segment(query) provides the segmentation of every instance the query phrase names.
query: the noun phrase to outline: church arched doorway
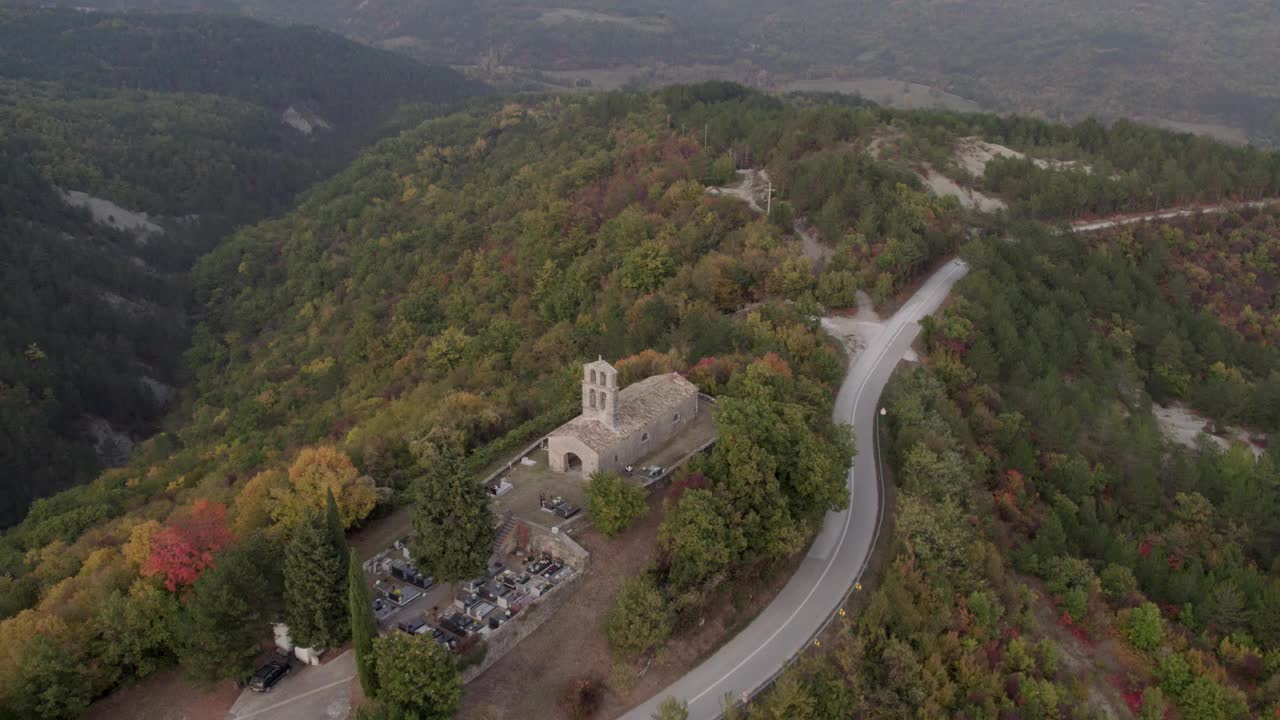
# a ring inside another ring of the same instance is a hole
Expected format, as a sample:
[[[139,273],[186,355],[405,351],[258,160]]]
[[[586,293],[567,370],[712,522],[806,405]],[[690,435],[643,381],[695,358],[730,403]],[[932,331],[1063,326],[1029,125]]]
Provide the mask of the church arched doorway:
[[[571,472],[581,472],[582,468],[582,460],[575,454],[571,452],[565,454],[564,461],[565,470]]]

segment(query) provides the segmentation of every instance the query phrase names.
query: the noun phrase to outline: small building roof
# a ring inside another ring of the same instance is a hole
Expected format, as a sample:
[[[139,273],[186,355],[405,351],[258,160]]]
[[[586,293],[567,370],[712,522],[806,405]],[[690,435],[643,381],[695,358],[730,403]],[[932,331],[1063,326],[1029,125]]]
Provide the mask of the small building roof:
[[[613,430],[597,420],[578,416],[550,433],[548,437],[565,436],[575,437],[597,452],[604,452],[622,439],[638,432],[657,418],[673,410],[686,400],[698,393],[697,387],[680,375],[674,373],[652,376],[627,386],[617,393],[617,427]]]

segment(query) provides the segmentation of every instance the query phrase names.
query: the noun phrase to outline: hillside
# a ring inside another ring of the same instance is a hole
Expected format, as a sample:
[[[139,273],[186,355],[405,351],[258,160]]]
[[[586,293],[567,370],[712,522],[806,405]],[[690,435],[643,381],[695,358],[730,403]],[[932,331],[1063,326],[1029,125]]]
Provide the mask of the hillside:
[[[775,90],[826,89],[860,93],[876,101],[901,107],[941,107],[1029,113],[1071,120],[1093,115],[1109,119],[1125,117],[1242,142],[1280,143],[1280,87],[1272,70],[1280,61],[1280,16],[1273,5],[1243,0],[1209,3],[1180,0],[1138,6],[1088,0],[1031,3],[990,0],[938,3],[915,0],[894,3],[811,0],[787,4],[702,0],[695,2],[593,0],[567,4],[537,0],[408,3],[379,0],[357,3],[324,0],[303,4],[270,0],[95,0],[97,8],[200,9],[324,27],[374,45],[396,49],[429,61],[474,66],[491,79],[529,88],[549,84],[614,88],[633,81],[652,85],[724,78]]]
[[[310,498],[301,483],[317,462],[362,490],[359,512],[343,504],[358,525],[401,503],[443,443],[462,449],[471,471],[561,423],[574,411],[578,361],[602,355],[616,359],[624,380],[677,369],[723,401],[722,432],[738,434],[705,467],[711,486],[693,496],[760,526],[749,541],[717,553],[713,569],[664,586],[684,621],[692,621],[730,567],[782,556],[802,546],[826,507],[839,507],[841,435],[827,420],[841,359],[812,318],[826,308],[851,307],[860,289],[887,303],[975,234],[1003,238],[1010,217],[1065,217],[1146,207],[1177,196],[1177,179],[1213,169],[1219,183],[1185,198],[1207,202],[1276,192],[1280,158],[1134,126],[1057,126],[1025,118],[894,111],[805,97],[786,102],[725,83],[652,92],[483,100],[382,141],[284,215],[241,229],[201,260],[192,272],[193,340],[182,366],[191,379],[163,426],[124,466],[35,504],[25,520],[0,538],[0,696],[32,717],[22,699],[32,688],[72,689],[39,715],[63,718],[112,687],[176,662],[203,681],[242,676],[265,621],[279,613],[279,541]],[[1009,213],[983,217],[927,192],[918,174],[926,166],[957,174],[953,150],[974,135],[1046,159],[1042,172],[1070,160],[1112,173],[1062,172],[1044,186],[1039,203],[1009,191]],[[180,533],[192,525],[218,528],[218,571],[166,587],[152,564],[155,533]],[[707,191],[706,184],[730,184],[747,160],[774,183],[773,216],[767,220],[740,199]],[[1038,318],[1036,354],[1021,363],[1041,371],[1060,356],[1058,325]],[[1129,284],[1099,299],[1122,311],[1156,299],[1152,284]],[[1189,321],[1178,329],[1241,357],[1252,357],[1224,329],[1209,331]],[[1008,321],[975,317],[946,324],[948,334],[985,322],[1003,339]],[[976,343],[967,363],[988,356],[981,378],[1006,368]],[[1243,377],[1260,389],[1273,360],[1262,358]],[[1188,369],[1210,377],[1214,355],[1206,351]],[[798,215],[817,235],[802,244],[792,220]],[[1010,379],[1024,382],[1019,360],[1010,359]],[[1140,181],[1161,192],[1137,192]]]
[[[22,716],[73,716],[90,698],[178,659],[188,672],[208,681],[242,676],[264,620],[278,608],[278,586],[235,587],[247,614],[218,604],[202,577],[191,592],[172,592],[140,570],[159,524],[183,525],[196,514],[222,517],[239,543],[218,558],[279,564],[255,539],[278,536],[292,496],[286,490],[297,449],[320,446],[392,493],[420,474],[423,444],[453,440],[472,450],[470,468],[560,422],[571,411],[575,361],[594,354],[633,358],[617,363],[626,377],[660,368],[693,368],[701,388],[718,393],[758,357],[774,354],[754,375],[820,409],[839,373],[839,357],[795,306],[771,303],[738,320],[726,313],[753,302],[802,297],[813,285],[795,245],[736,201],[711,199],[694,178],[707,157],[694,141],[664,128],[662,98],[639,95],[487,105],[431,121],[367,152],[341,175],[315,189],[291,214],[240,231],[201,262],[194,273],[199,324],[189,359],[194,382],[167,432],[146,443],[127,467],[106,472],[95,482],[37,502],[25,522],[4,536],[0,694]],[[25,699],[33,688],[59,687],[61,703],[35,711]],[[74,680],[47,674],[49,651],[74,670]],[[808,409],[791,419],[829,427],[829,413]],[[797,504],[788,517],[799,524],[812,522],[813,508]],[[826,472],[823,482],[839,479],[839,463],[825,463]],[[124,634],[149,638],[139,645],[122,641]]]
[[[315,28],[278,26],[243,18],[204,15],[120,14],[11,9],[0,12],[0,77],[53,81],[74,86],[208,94],[240,99],[268,109],[280,116],[290,107],[316,117],[332,127],[340,138],[359,141],[368,139],[390,112],[404,103],[446,102],[484,89],[444,68],[426,66],[397,54],[377,51]]]
[[[1273,436],[1280,427],[1280,352],[1245,340],[1189,296],[1161,288],[1184,262],[1176,252],[1159,252],[1156,237],[1172,241],[1182,230],[1151,228],[1151,241],[1139,246],[1121,233],[1100,243],[1026,224],[1014,244],[990,238],[967,246],[972,272],[957,287],[953,304],[924,326],[921,365],[902,367],[886,395],[890,429],[883,447],[897,491],[892,561],[878,587],[823,642],[824,650],[786,674],[748,714],[749,718],[901,717],[918,711],[930,717],[1120,717],[1213,720],[1273,717],[1280,709],[1280,527],[1277,521],[1278,446],[1254,453],[1242,444],[1224,449],[1202,438],[1187,448],[1164,436],[1153,401],[1189,403],[1215,421],[1243,421]],[[1192,223],[1201,237],[1241,219]]]
[[[1280,343],[1280,230],[1277,226],[1280,213],[1273,207],[1222,214],[1208,214],[1172,223],[1145,224],[1138,227],[1116,228],[1095,237],[1098,246],[1120,254],[1138,263],[1161,263],[1165,271],[1160,278],[1161,289],[1178,301],[1211,310],[1225,324],[1253,342],[1269,345]],[[1176,348],[1169,348],[1170,355],[1181,355]]]
[[[281,212],[305,187],[339,169],[361,145],[377,137],[402,105],[453,101],[477,89],[455,74],[316,31],[293,32],[250,20],[149,16],[145,18],[106,17],[89,12],[0,10],[0,151],[7,160],[0,195],[6,229],[0,239],[0,258],[7,281],[0,293],[0,316],[6,342],[0,350],[0,393],[13,411],[0,414],[0,443],[10,464],[0,487],[0,526],[18,522],[33,499],[90,478],[103,466],[120,462],[136,442],[153,433],[176,388],[186,381],[180,362],[188,341],[187,273],[192,263],[237,225]],[[358,99],[358,104],[332,101],[335,96]],[[364,78],[368,72],[386,84]]]

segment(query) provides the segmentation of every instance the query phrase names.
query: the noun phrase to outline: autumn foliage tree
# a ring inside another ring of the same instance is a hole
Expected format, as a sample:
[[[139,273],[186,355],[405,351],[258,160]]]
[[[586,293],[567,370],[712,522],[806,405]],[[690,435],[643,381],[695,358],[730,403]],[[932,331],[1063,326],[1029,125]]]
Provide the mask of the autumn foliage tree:
[[[150,554],[141,571],[144,576],[160,575],[170,592],[191,586],[205,570],[213,565],[215,555],[232,541],[232,536],[227,526],[225,505],[200,499],[189,508],[176,514],[165,527],[155,532],[150,541]]]
[[[325,513],[327,493],[332,492],[337,504],[343,526],[348,528],[366,517],[376,504],[376,494],[372,480],[362,475],[346,454],[332,446],[324,445],[302,449],[288,470],[289,486],[277,494],[273,516],[286,527],[292,527],[304,518],[309,511]]]

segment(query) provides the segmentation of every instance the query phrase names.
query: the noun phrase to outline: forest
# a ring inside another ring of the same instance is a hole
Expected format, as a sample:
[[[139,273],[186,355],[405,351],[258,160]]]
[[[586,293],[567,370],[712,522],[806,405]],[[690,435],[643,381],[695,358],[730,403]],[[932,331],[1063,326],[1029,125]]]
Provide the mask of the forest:
[[[32,499],[87,480],[157,428],[172,389],[185,383],[182,357],[190,337],[187,275],[193,263],[236,226],[285,211],[299,192],[342,167],[365,144],[409,117],[431,112],[423,103],[451,102],[476,92],[476,87],[450,71],[428,67],[324,33],[288,31],[242,19],[192,21],[166,16],[120,19],[66,11],[22,11],[0,10],[0,154],[6,160],[0,195],[5,230],[0,236],[0,321],[6,343],[0,350],[0,445],[9,464],[0,488],[0,527],[20,521]],[[116,218],[97,223],[62,200],[61,190],[83,192],[150,216],[164,234],[143,237],[106,227]],[[337,125],[323,137],[307,137],[281,122],[281,112],[292,103],[324,113]],[[313,56],[325,57],[354,73],[368,72],[388,82],[383,86],[314,62]],[[332,92],[360,99],[359,110],[326,100]],[[107,427],[107,450],[95,452]],[[183,65],[195,52],[202,62]]]
[[[601,355],[616,360],[624,380],[679,369],[720,400],[715,417],[723,439],[664,511],[663,561],[618,600],[652,612],[667,629],[690,621],[722,582],[803,548],[823,510],[844,506],[842,457],[854,452],[847,430],[828,420],[843,360],[814,318],[853,305],[860,289],[887,306],[940,259],[960,251],[976,269],[954,305],[924,332],[929,368],[894,386],[892,431],[900,493],[898,558],[863,621],[848,630],[844,647],[782,682],[813,703],[893,718],[916,706],[977,715],[1031,701],[1067,708],[1069,687],[1049,643],[1014,642],[1037,605],[1020,587],[1040,582],[1081,632],[1101,637],[1108,615],[1157,603],[1158,643],[1142,642],[1152,664],[1176,654],[1188,669],[1160,687],[1166,701],[1188,707],[1206,693],[1222,708],[1263,707],[1276,699],[1242,680],[1224,652],[1273,670],[1274,513],[1261,501],[1272,459],[1237,467],[1237,453],[1167,451],[1150,416],[1150,399],[1182,399],[1216,420],[1275,430],[1280,378],[1274,348],[1246,339],[1198,306],[1181,304],[1168,254],[1101,237],[1085,242],[1050,231],[1009,192],[1010,212],[983,218],[926,191],[914,171],[925,161],[944,166],[950,144],[968,135],[1147,176],[1156,185],[1218,166],[1224,180],[1194,197],[1205,202],[1275,193],[1277,157],[1121,124],[1060,126],[1023,118],[895,111],[810,97],[783,100],[722,82],[645,92],[473,99],[465,108],[425,113],[304,194],[291,211],[239,229],[196,263],[189,278],[189,346],[178,365],[189,380],[157,432],[122,466],[40,501],[0,542],[0,716],[71,718],[101,694],[175,664],[200,682],[245,677],[266,623],[287,613],[288,576],[277,549],[305,532],[325,534],[326,487],[335,494],[329,527],[357,528],[422,495],[447,452],[454,482],[555,427],[576,412],[579,362]],[[706,193],[706,183],[731,181],[735,167],[766,168],[775,185],[774,217],[762,218],[737,199]],[[38,167],[9,179],[26,205],[54,208]],[[1089,197],[1054,186],[1054,220],[1097,213]],[[821,267],[803,253],[793,222],[810,222],[825,252]],[[1169,523],[1164,508],[1185,506],[1204,518],[1194,527]],[[50,355],[40,345],[0,367],[35,368]],[[1120,192],[1114,210],[1141,210],[1157,199]],[[663,637],[620,638],[624,648],[651,653]],[[1133,665],[1140,696],[1158,667]],[[866,148],[893,134],[893,153],[873,158]],[[1241,598],[1235,613],[1217,590],[1229,580]],[[1095,588],[1094,574],[1121,588],[1113,599]],[[1204,543],[1170,559],[1189,532]],[[1140,155],[1142,146],[1165,153],[1157,164]],[[805,717],[782,704],[772,717]],[[20,401],[47,413],[30,391]]]
[[[1247,342],[1206,309],[1167,297],[1158,287],[1172,256],[1142,256],[1028,225],[1017,234],[1024,242],[975,241],[962,252],[974,270],[958,287],[954,303],[924,327],[925,367],[901,370],[889,390],[889,439],[897,501],[894,559],[859,618],[843,623],[826,652],[801,662],[750,713],[750,718],[899,717],[906,715],[984,717],[1014,712],[1032,718],[1179,717],[1190,719],[1269,717],[1280,708],[1280,524],[1276,521],[1279,475],[1275,446],[1256,457],[1244,446],[1223,450],[1209,441],[1189,450],[1165,441],[1151,411],[1153,401],[1182,400],[1208,414],[1275,432],[1280,357],[1273,348]],[[1178,387],[1167,383],[1171,345],[1188,382]],[[1224,408],[1217,392],[1245,402]]]
[[[340,478],[339,505],[346,525],[357,525],[423,474],[422,453],[446,440],[462,447],[471,470],[571,415],[576,361],[594,353],[622,359],[653,347],[664,349],[657,360],[705,377],[705,388],[738,387],[734,377],[770,352],[778,403],[805,399],[797,437],[806,437],[810,402],[829,402],[831,379],[840,375],[839,356],[795,308],[762,308],[737,320],[725,312],[768,298],[799,299],[814,281],[776,226],[756,221],[740,203],[708,197],[693,176],[701,148],[662,127],[663,107],[650,95],[503,104],[432,120],[373,149],[341,175],[310,192],[295,212],[239,232],[196,266],[193,282],[199,322],[188,359],[194,381],[174,428],[146,442],[127,467],[108,471],[88,485],[36,502],[25,521],[5,535],[0,686],[15,713],[67,717],[117,684],[177,661],[196,679],[238,677],[261,624],[279,610],[279,573],[250,571],[269,561],[267,539],[287,533],[315,502],[315,478]],[[798,489],[795,508],[771,523],[782,549],[794,548],[800,523],[839,495]],[[218,553],[213,571],[173,560],[175,542]],[[61,704],[37,707],[22,703],[49,688],[75,688]],[[838,488],[838,464],[825,463],[812,470]],[[121,644],[121,616],[127,636],[147,641]],[[226,604],[233,595],[262,602]],[[89,628],[89,643],[71,628]]]
[[[1181,222],[1150,224],[1112,229],[1094,236],[1097,244],[1111,252],[1117,252],[1140,264],[1152,264],[1162,272],[1157,278],[1162,292],[1179,304],[1203,307],[1250,342],[1273,345],[1280,341],[1280,281],[1277,270],[1280,259],[1280,217],[1274,207],[1244,208],[1236,212],[1200,215]]]

